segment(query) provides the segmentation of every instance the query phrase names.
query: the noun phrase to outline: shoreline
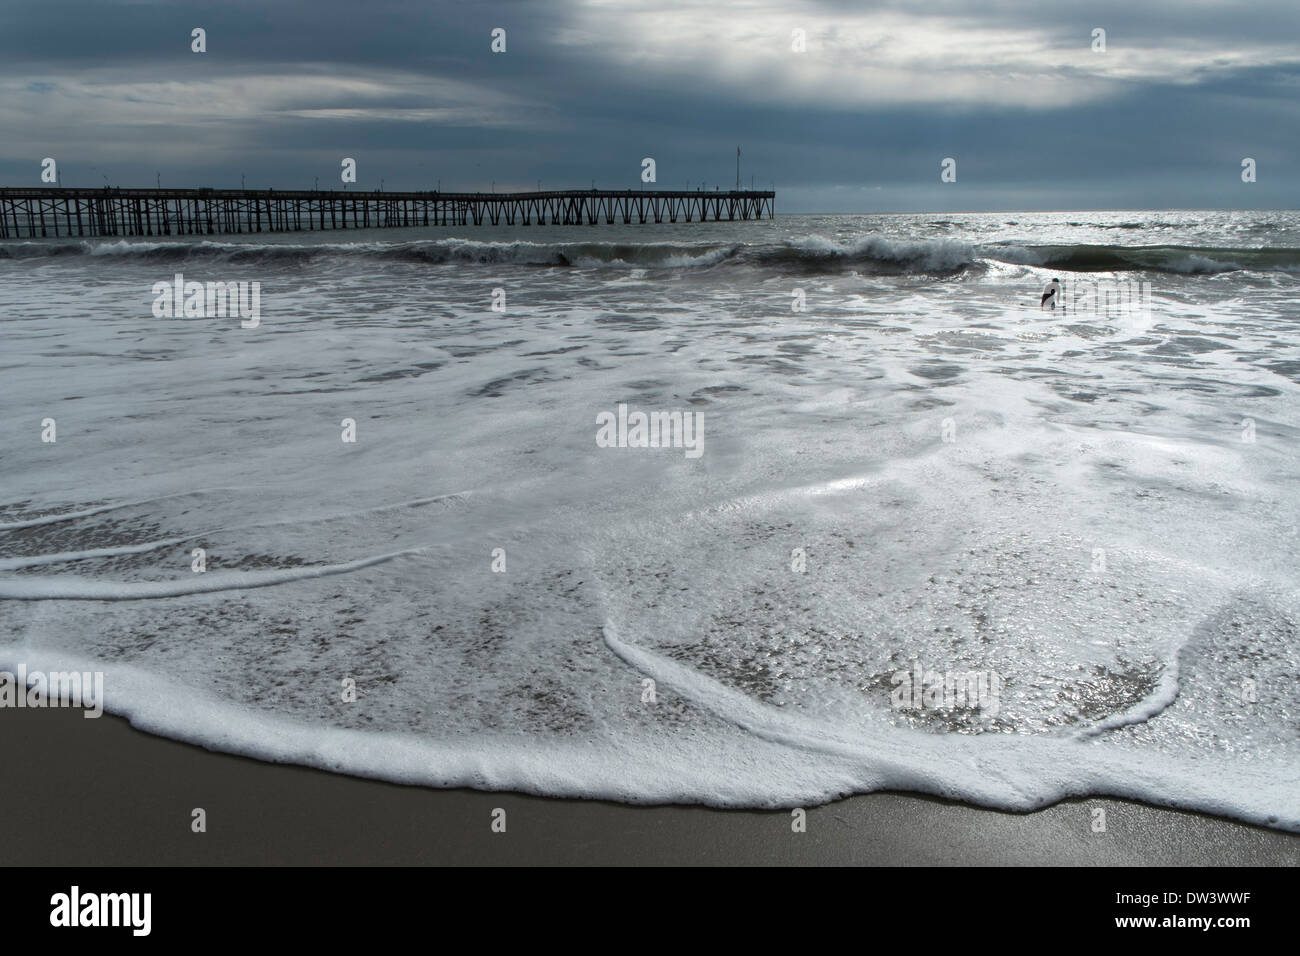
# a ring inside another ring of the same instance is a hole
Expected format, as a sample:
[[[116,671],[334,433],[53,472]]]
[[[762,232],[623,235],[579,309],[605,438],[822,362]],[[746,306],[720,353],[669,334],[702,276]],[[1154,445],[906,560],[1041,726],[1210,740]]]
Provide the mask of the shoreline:
[[[728,865],[915,865],[1300,866],[1300,836],[1200,813],[1105,797],[1070,798],[1038,811],[1023,814],[983,808],[925,795],[886,791],[850,797],[807,810],[806,833],[793,833],[789,810],[724,810],[695,805],[639,805],[463,789],[435,790],[222,753],[137,730],[125,718],[107,714],[88,722],[77,709],[0,710],[0,747],[15,770],[0,777],[0,817],[6,821],[6,861],[11,865]],[[207,813],[207,833],[191,832],[191,812],[199,807]],[[506,812],[506,832],[491,830],[496,808]],[[1093,833],[1094,812],[1105,810],[1106,832]]]

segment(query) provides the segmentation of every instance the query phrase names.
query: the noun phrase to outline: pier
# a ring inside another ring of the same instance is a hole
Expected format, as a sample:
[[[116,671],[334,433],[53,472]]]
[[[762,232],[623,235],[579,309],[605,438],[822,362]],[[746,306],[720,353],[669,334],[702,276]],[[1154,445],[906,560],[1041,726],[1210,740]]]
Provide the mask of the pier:
[[[79,237],[123,237],[288,232],[350,229],[485,225],[580,225],[753,220],[774,217],[774,191],[573,190],[518,193],[485,193],[238,190],[208,189],[43,188],[0,188],[0,239]]]

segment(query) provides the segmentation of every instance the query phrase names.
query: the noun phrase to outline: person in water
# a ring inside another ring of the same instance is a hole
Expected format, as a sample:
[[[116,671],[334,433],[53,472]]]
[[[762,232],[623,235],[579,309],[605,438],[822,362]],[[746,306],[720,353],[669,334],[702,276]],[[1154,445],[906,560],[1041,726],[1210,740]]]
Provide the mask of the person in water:
[[[1053,278],[1046,286],[1042,295],[1040,303],[1040,308],[1044,310],[1049,309],[1055,311],[1057,304],[1060,299],[1061,284],[1059,278]]]

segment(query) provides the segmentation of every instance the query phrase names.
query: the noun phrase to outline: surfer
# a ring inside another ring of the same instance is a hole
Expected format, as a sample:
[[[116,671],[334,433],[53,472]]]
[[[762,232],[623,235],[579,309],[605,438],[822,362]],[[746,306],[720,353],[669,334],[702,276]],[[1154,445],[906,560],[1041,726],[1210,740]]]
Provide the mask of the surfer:
[[[1044,310],[1050,309],[1054,311],[1060,298],[1060,280],[1054,277],[1046,286],[1042,295],[1040,304],[1040,308]]]

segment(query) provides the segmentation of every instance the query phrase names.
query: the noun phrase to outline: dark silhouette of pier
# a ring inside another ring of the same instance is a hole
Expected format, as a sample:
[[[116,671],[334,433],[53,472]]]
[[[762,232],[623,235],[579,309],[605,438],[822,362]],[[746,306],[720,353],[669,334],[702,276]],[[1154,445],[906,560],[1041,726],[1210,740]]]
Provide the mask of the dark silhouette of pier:
[[[0,188],[0,239],[59,237],[153,236],[480,225],[580,225],[751,220],[774,217],[774,191],[573,190],[518,193],[488,193],[237,190],[210,189]]]

